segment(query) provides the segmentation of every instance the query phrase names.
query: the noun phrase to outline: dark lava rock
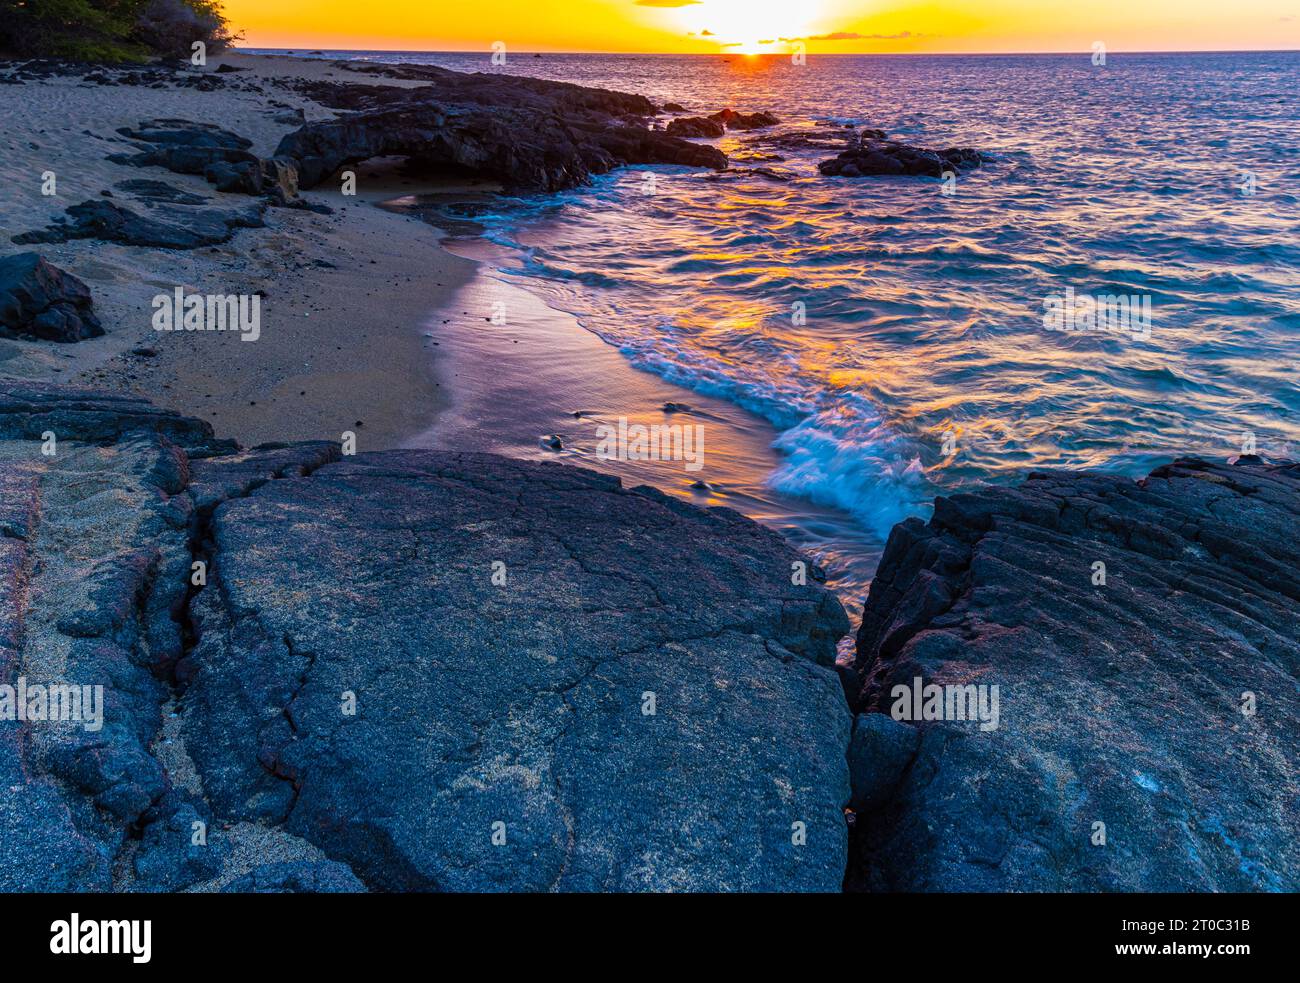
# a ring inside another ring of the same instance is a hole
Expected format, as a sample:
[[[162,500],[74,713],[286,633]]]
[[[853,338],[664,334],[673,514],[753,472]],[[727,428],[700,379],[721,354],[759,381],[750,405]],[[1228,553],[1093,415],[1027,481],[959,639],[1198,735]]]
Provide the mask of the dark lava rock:
[[[947,170],[953,172],[979,167],[983,158],[977,151],[967,148],[951,148],[944,150],[926,150],[876,136],[881,131],[863,131],[834,159],[820,162],[817,167],[824,176],[855,177],[893,175],[942,177]]]
[[[663,112],[680,113],[685,112],[685,108],[680,104],[673,102],[664,103]]]
[[[725,128],[723,123],[712,119],[701,117],[691,117],[671,120],[667,125],[666,133],[671,136],[687,138],[712,138],[724,136]]]
[[[221,885],[238,877],[209,806],[197,793],[180,793],[169,770],[171,739],[160,739],[171,693],[168,668],[182,653],[192,559],[204,535],[186,486],[195,457],[233,451],[232,443],[215,440],[207,424],[160,410],[142,400],[89,390],[0,381],[0,684],[102,686],[100,726],[39,720],[0,720],[0,891],[175,890],[200,882]],[[289,857],[320,853],[283,831],[266,831]],[[194,843],[195,822],[207,825],[207,845]],[[287,448],[273,452],[282,471],[290,471]],[[58,439],[54,454],[43,454],[50,431]],[[257,471],[244,460],[233,466]]]
[[[193,459],[232,453],[237,446],[233,441],[216,438],[209,423],[162,410],[144,399],[106,391],[15,380],[0,380],[0,441],[41,441],[43,432],[52,431],[61,439],[100,445],[121,442],[130,433],[140,431],[163,437],[181,448]]]
[[[488,74],[463,74],[429,66],[362,66],[351,62],[348,70],[423,81],[420,87],[368,86],[322,82],[302,82],[299,89],[334,108],[362,110],[333,120],[308,124],[282,139],[275,156],[297,159],[301,187],[314,187],[343,166],[378,156],[404,156],[417,168],[458,170],[501,182],[510,190],[555,191],[587,184],[593,176],[630,164],[672,164],[719,169],[727,163],[722,152],[646,127],[645,119],[657,113],[653,103],[641,96],[536,79]]]
[[[185,119],[164,118],[146,121],[133,128],[128,127],[120,128],[117,132],[129,139],[155,145],[247,150],[253,144],[249,140],[212,123],[198,123]]]
[[[907,723],[896,721],[886,713],[863,713],[855,717],[848,753],[852,795],[849,807],[858,811],[878,809],[894,795],[907,768],[914,760],[920,739],[920,731]]]
[[[780,121],[775,115],[765,112],[759,112],[751,114],[742,114],[728,108],[710,115],[708,119],[725,125],[727,129],[752,130],[777,125]]]
[[[134,128],[124,127],[117,132],[136,142],[139,153],[111,155],[108,159],[116,163],[141,167],[160,166],[177,173],[202,174],[208,166],[218,162],[235,163],[257,161],[256,156],[249,152],[251,141],[215,125],[178,119],[160,119],[145,122]]]
[[[214,185],[218,191],[269,196],[278,203],[288,203],[298,198],[298,177],[296,161],[278,157],[240,163],[219,162],[209,166],[205,171],[205,179]]]
[[[57,242],[86,238],[120,242],[131,245],[176,249],[190,249],[228,242],[240,228],[264,228],[263,214],[267,202],[237,209],[205,208],[178,206],[157,206],[142,215],[112,201],[90,200],[66,209],[72,223],[52,224],[44,230],[28,232],[12,237],[17,244]]]
[[[786,182],[792,179],[793,175],[789,172],[781,171],[766,167],[740,168],[728,167],[728,169],[703,176],[705,180],[716,181],[724,181],[747,177],[760,177],[768,181]]]
[[[347,864],[372,889],[837,890],[843,877],[849,717],[831,663],[846,621],[838,602],[820,586],[791,586],[792,550],[775,534],[726,509],[700,510],[646,488],[627,490],[615,479],[572,468],[469,454],[391,452],[346,458],[300,479],[273,481],[217,507],[211,523],[215,578],[192,605],[201,635],[184,701],[184,735],[216,813],[281,826]]]
[[[105,334],[104,329],[93,312],[90,291],[84,282],[52,265],[36,252],[26,252],[0,259],[0,337],[30,336],[58,342],[72,342]]]
[[[300,861],[262,864],[247,874],[232,881],[222,888],[222,893],[361,893],[366,891],[365,886],[346,865],[331,861],[310,862]]]
[[[0,890],[350,891],[403,888],[837,889],[844,875],[849,714],[831,661],[848,619],[823,587],[790,585],[794,552],[776,535],[725,509],[704,510],[582,470],[482,456],[398,451],[341,459],[336,443],[276,444],[239,452],[206,426],[130,398],[79,389],[0,382],[0,681],[103,683],[102,729],[0,720]],[[41,454],[44,430],[58,434],[55,456]],[[195,560],[207,563],[206,585],[190,581]]]
[[[132,179],[116,183],[115,188],[129,194],[138,199],[149,202],[185,205],[206,205],[211,203],[211,199],[186,192],[160,181],[149,179]]]
[[[186,120],[163,119],[146,122],[135,128],[123,128],[118,132],[138,142],[140,153],[112,155],[109,159],[117,163],[138,166],[160,166],[177,173],[200,174],[219,191],[266,197],[273,205],[308,208],[325,214],[331,211],[326,205],[313,206],[298,199],[298,167],[296,161],[281,156],[263,160],[249,152],[250,141],[220,127],[208,124],[196,124]]]
[[[875,718],[893,710],[895,685],[999,685],[999,724],[995,730],[948,719],[896,725],[916,729],[915,752],[891,791],[875,778],[860,778],[854,800],[869,792],[870,810],[857,815],[848,883],[851,887],[915,891],[1300,891],[1300,810],[1296,809],[1300,751],[1300,539],[1300,464],[1268,464],[1249,456],[1232,466],[1188,458],[1157,469],[1142,481],[1095,473],[1034,473],[1023,485],[937,499],[931,522],[910,519],[894,528],[866,604],[849,691],[860,716],[855,740],[898,762],[908,746]]]

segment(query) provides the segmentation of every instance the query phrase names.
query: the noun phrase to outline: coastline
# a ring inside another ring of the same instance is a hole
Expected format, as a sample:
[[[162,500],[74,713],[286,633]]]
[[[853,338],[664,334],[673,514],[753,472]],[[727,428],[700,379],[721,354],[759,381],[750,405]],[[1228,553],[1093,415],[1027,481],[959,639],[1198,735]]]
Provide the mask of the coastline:
[[[357,200],[309,192],[330,214],[280,208],[222,245],[172,253],[82,240],[39,250],[91,285],[109,334],[77,345],[0,341],[0,657],[0,680],[105,680],[111,712],[101,733],[0,719],[0,857],[0,890],[512,890],[1233,891],[1295,888],[1296,619],[1300,469],[1244,454],[1232,466],[1183,457],[1139,480],[1093,472],[1033,473],[1019,485],[938,498],[932,518],[896,524],[866,603],[858,630],[791,540],[757,523],[735,487],[692,489],[681,467],[647,474],[637,460],[621,482],[586,468],[591,421],[704,422],[721,459],[773,455],[768,433],[731,405],[690,394],[690,408],[664,405],[682,390],[625,362],[618,349],[443,243],[441,230],[371,205],[422,186],[382,166],[365,174]],[[25,112],[54,113],[92,92],[61,135],[30,127],[30,150],[7,156],[0,180],[22,188],[50,157],[68,182],[52,201],[21,199],[8,234],[46,224],[67,205],[143,173],[68,154],[79,121],[94,133],[215,102],[213,93],[105,91],[62,77]],[[159,334],[150,327],[149,297],[174,289],[265,292],[268,317],[256,344],[228,334]],[[235,115],[246,103],[284,114],[236,84],[221,120],[269,153],[282,126]],[[963,700],[948,717],[919,708],[924,680]],[[1095,816],[1122,834],[1109,852],[1096,852]],[[559,447],[529,444],[543,420],[562,433]],[[914,716],[889,706],[898,684],[916,694]],[[167,175],[168,185],[217,198],[198,178]],[[212,830],[212,849],[190,850],[195,822]],[[498,325],[487,316],[502,297],[510,314]],[[356,457],[337,439],[357,427]]]
[[[38,247],[49,261],[87,283],[107,334],[69,346],[0,338],[0,375],[33,381],[71,383],[148,399],[162,408],[203,420],[247,448],[272,441],[333,440],[352,430],[362,451],[413,448],[488,451],[526,460],[559,460],[646,484],[699,506],[729,506],[774,528],[821,559],[852,609],[860,603],[883,544],[830,509],[782,496],[765,485],[780,463],[771,424],[731,402],[709,397],[634,367],[616,347],[498,271],[485,241],[454,240],[458,230],[387,205],[407,196],[495,192],[501,188],[489,179],[413,176],[393,157],[358,164],[355,197],[325,186],[300,193],[305,201],[332,209],[332,215],[279,207],[266,210],[264,229],[241,230],[225,243],[188,250],[168,250],[77,239]],[[324,60],[294,56],[230,53],[211,60],[205,75],[227,66],[237,88],[187,89],[87,85],[74,75],[0,89],[0,97],[18,95],[0,181],[29,189],[3,217],[3,238],[49,225],[75,202],[96,198],[133,178],[160,178],[176,189],[227,205],[248,199],[216,191],[199,176],[124,167],[105,158],[132,145],[118,131],[157,117],[220,125],[252,141],[251,152],[266,156],[303,121],[331,120],[336,113],[291,87],[297,80],[369,83],[375,76]],[[262,329],[257,342],[245,343],[233,333],[168,333],[151,328],[151,299],[179,288],[200,293],[261,294]],[[687,470],[680,461],[631,462],[596,458],[595,427],[622,419],[634,424],[701,427],[707,441],[705,470]],[[500,329],[485,324],[493,302],[505,292],[517,322]],[[38,177],[49,169],[58,176],[57,195],[41,196]],[[383,84],[409,88],[421,82],[384,76]],[[56,134],[39,123],[56,115],[64,124]],[[791,523],[795,512],[820,517],[821,523]],[[562,437],[563,449],[543,445],[551,433]]]

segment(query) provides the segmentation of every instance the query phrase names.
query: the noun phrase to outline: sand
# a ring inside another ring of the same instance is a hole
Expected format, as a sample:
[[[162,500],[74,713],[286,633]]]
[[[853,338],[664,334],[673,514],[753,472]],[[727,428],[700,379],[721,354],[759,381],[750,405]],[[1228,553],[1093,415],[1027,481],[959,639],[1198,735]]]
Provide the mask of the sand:
[[[107,335],[72,345],[0,340],[0,374],[37,380],[72,382],[141,394],[168,408],[209,420],[218,433],[250,446],[267,441],[338,438],[345,429],[358,433],[360,450],[388,449],[430,426],[444,402],[424,324],[473,273],[474,264],[442,250],[439,230],[417,220],[381,210],[372,203],[398,194],[440,190],[399,176],[385,161],[358,170],[358,196],[346,198],[335,189],[306,192],[303,197],[335,208],[333,216],[288,209],[268,209],[265,229],[240,230],[226,245],[187,251],[151,249],[85,240],[31,247],[14,245],[10,236],[47,225],[70,205],[94,198],[123,180],[152,177],[230,208],[249,203],[246,196],[220,194],[200,178],[112,164],[105,157],[130,148],[116,130],[151,118],[170,117],[217,123],[253,141],[252,152],[267,156],[295,124],[274,119],[300,107],[308,120],[331,118],[333,112],[271,82],[263,95],[236,91],[85,85],[76,77],[0,88],[0,238],[5,254],[33,249],[88,283]],[[190,293],[263,294],[261,337],[248,343],[232,332],[171,333],[152,329],[152,298],[180,286]],[[249,70],[231,78],[262,80],[289,76],[366,81],[362,76],[324,61],[289,57],[231,54],[210,60],[207,71],[227,62]],[[41,195],[42,173],[56,173],[57,196]]]

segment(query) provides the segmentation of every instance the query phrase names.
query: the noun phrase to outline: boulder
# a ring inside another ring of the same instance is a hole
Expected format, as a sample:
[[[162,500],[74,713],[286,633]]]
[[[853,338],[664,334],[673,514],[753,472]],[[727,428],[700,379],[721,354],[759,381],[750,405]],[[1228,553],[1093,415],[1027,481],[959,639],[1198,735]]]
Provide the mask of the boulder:
[[[30,336],[58,342],[72,342],[103,335],[105,330],[94,313],[90,291],[84,282],[54,266],[34,251],[0,258],[0,337]]]
[[[857,812],[848,886],[859,889],[922,891],[1300,891],[1300,811],[1295,808],[1300,760],[1300,541],[1300,466],[1244,457],[1231,466],[1187,458],[1157,469],[1142,481],[1091,472],[1034,472],[1022,485],[939,498],[930,522],[912,518],[894,528],[867,600],[848,687],[858,717],[850,759]],[[970,687],[998,687],[996,727],[956,719]],[[941,712],[916,716],[915,682],[946,688]]]
[[[69,207],[66,211],[72,222],[57,222],[44,229],[13,236],[13,242],[20,244],[62,242],[74,239],[90,238],[133,245],[172,249],[190,249],[228,242],[240,228],[264,228],[263,214],[267,205],[264,201],[245,207],[231,209],[164,205],[154,205],[143,215],[112,201],[92,199]]]
[[[947,172],[956,172],[980,166],[983,159],[979,152],[969,148],[950,148],[943,150],[928,150],[885,139],[879,130],[866,130],[851,138],[846,148],[833,159],[819,162],[818,171],[825,176],[856,177],[889,175],[941,177]]]
[[[686,138],[714,138],[723,136],[725,132],[725,127],[723,123],[712,119],[701,117],[690,117],[671,120],[667,125],[666,131],[668,135]]]
[[[792,551],[774,534],[726,509],[701,511],[648,489],[624,489],[617,480],[572,468],[469,454],[390,452],[345,459],[299,479],[273,481],[217,506],[211,522],[215,578],[192,605],[200,637],[184,702],[184,735],[215,811],[235,819],[280,825],[348,865],[369,887],[385,890],[838,890],[843,874],[849,716],[831,663],[846,622],[838,602],[819,585],[791,586]]]
[[[624,165],[669,164],[721,169],[727,158],[715,148],[695,144],[669,133],[648,129],[645,120],[656,113],[655,106],[642,96],[515,76],[457,73],[429,66],[354,66],[353,70],[426,82],[415,88],[313,82],[301,84],[299,89],[333,108],[359,110],[332,120],[308,124],[282,139],[275,156],[297,160],[301,187],[314,187],[341,167],[379,156],[405,156],[418,168],[472,174],[500,182],[508,189],[520,191],[557,191],[589,183],[592,177]]]
[[[739,113],[727,107],[707,118],[724,125],[727,129],[752,130],[777,125],[780,121],[775,115],[765,112],[758,112],[750,114]]]
[[[842,607],[820,583],[791,584],[796,554],[775,534],[726,509],[701,510],[656,492],[562,465],[515,462],[491,456],[398,451],[341,459],[336,443],[274,444],[243,451],[213,437],[207,424],[168,413],[138,399],[67,387],[0,382],[0,682],[103,684],[102,728],[0,719],[0,890],[341,891],[413,889],[838,890],[846,860],[849,714],[833,664],[837,639],[849,629]],[[55,455],[41,453],[48,430],[58,436]],[[196,561],[206,564],[206,584],[191,581]]]

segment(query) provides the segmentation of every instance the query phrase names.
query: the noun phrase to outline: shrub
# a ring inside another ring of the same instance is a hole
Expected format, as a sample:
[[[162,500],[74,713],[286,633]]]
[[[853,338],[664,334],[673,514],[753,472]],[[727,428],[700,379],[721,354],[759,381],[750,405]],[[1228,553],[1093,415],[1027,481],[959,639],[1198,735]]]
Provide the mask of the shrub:
[[[13,55],[59,57],[92,61],[140,60],[154,54],[169,57],[189,56],[193,41],[203,41],[214,54],[228,45],[232,39],[221,11],[219,0],[0,0],[0,52]]]
[[[232,39],[217,3],[207,0],[149,0],[137,21],[135,36],[153,51],[165,57],[189,57],[194,41],[204,41],[209,53],[215,53],[229,46]]]

